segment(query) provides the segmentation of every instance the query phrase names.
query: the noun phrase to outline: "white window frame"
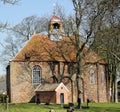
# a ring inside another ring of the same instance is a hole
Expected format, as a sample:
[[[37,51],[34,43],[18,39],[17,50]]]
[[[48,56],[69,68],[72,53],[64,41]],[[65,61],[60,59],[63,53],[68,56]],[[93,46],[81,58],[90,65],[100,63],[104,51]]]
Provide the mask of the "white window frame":
[[[95,72],[92,68],[90,71],[90,83],[93,84],[95,83]]]
[[[32,83],[35,84],[40,84],[41,82],[41,69],[39,65],[35,65],[34,67],[33,65],[32,74]]]
[[[103,71],[101,71],[101,83],[104,83],[105,81],[105,72]]]

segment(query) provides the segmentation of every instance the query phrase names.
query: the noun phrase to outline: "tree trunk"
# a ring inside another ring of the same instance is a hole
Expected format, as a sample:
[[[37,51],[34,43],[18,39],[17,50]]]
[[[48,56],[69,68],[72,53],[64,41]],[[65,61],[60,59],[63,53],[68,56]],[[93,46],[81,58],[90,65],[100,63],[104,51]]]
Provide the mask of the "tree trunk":
[[[115,91],[114,89],[115,93],[114,92],[115,99],[115,103],[118,103],[118,99],[117,90],[117,75],[116,74],[117,72],[116,67],[117,69],[116,64],[114,64],[114,71],[115,77],[114,84],[115,88],[114,86]]]
[[[78,56],[77,54],[78,58],[77,56],[77,78],[76,76],[77,80],[76,78],[77,83],[78,95],[78,108],[81,108],[81,103],[83,99],[82,98],[82,84],[81,79],[82,71],[81,66],[82,68],[81,61],[80,52]]]
[[[117,81],[115,81],[115,89],[116,87],[115,96],[115,103],[118,103],[118,90],[117,85]]]

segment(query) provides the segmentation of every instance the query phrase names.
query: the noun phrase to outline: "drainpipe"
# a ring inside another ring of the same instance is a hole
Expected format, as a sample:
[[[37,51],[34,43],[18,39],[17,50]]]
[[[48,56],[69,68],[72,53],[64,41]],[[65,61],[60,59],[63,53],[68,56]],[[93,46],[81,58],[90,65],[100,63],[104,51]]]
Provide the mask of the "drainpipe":
[[[84,81],[82,77],[81,76],[82,84],[82,94],[83,94],[82,98],[82,102],[85,102],[85,98],[84,89]]]
[[[71,79],[71,90],[72,88],[71,93],[72,91],[71,95],[72,93],[72,104],[73,102],[73,81]]]
[[[98,77],[99,73],[99,63],[96,63],[97,73],[97,99],[99,103],[99,75]]]

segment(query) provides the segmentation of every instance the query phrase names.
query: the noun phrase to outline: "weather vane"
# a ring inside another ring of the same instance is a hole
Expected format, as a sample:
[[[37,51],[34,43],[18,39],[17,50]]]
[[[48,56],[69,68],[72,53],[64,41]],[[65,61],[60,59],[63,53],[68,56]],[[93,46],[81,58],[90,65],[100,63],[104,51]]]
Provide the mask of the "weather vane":
[[[53,12],[54,16],[55,14],[56,3],[53,3],[53,9],[54,7]]]

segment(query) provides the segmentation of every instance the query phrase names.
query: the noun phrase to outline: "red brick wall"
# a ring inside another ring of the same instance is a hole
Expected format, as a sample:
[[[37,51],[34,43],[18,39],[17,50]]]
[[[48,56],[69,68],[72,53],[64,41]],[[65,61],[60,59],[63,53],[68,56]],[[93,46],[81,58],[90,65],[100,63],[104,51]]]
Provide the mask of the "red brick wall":
[[[32,98],[35,95],[34,90],[36,87],[36,86],[32,84],[32,68],[34,65],[38,65],[40,66],[42,71],[41,72],[41,77],[47,81],[49,81],[49,80],[52,75],[52,73],[49,65],[45,62],[29,62],[31,63],[23,62],[10,62],[10,78],[11,86],[10,84],[11,92],[11,101],[12,103],[29,102]],[[98,102],[98,92],[99,94],[99,102],[105,102],[107,101],[106,92],[106,80],[102,85],[101,80],[101,71],[104,71],[104,65],[88,64],[90,65],[86,65],[83,70],[83,75],[84,89],[83,94],[84,98],[83,98],[86,102],[87,98],[88,98],[93,101]],[[57,103],[60,103],[60,93],[63,92],[65,96],[65,103],[67,103],[71,101],[71,91],[70,89],[68,94],[64,89],[59,91],[61,92],[56,94],[58,95],[54,98],[57,98]],[[73,90],[74,88],[73,95],[73,101],[76,102],[77,100],[77,88],[75,78],[75,76],[72,76],[73,84]],[[94,84],[90,84],[90,69],[94,69],[95,73],[95,82]],[[60,71],[61,73],[63,69],[62,66],[60,66]],[[56,99],[52,98],[53,99],[52,102],[56,102],[54,100]],[[68,68],[66,67],[65,67],[66,69],[65,68],[66,72]],[[53,93],[49,93],[52,95],[53,95]],[[60,64],[63,65],[62,63]],[[98,79],[97,77],[98,75]],[[98,86],[97,84],[98,82]],[[99,87],[99,91],[98,89]],[[70,100],[67,100],[68,99]]]
[[[46,91],[48,92],[44,91],[42,92],[36,92],[36,95],[39,94],[39,98],[41,103],[56,103],[56,92],[54,91]]]
[[[56,103],[59,104],[60,104],[60,94],[63,93],[64,95],[64,104],[68,104],[69,100],[68,98],[69,94],[69,90],[68,92],[64,87],[61,87],[57,90],[56,95]]]
[[[98,70],[99,80],[98,84],[99,82],[99,101],[102,102],[107,102],[107,95],[106,86],[106,82],[105,69],[103,65],[98,65]],[[102,81],[102,73],[104,73],[104,81]]]
[[[83,79],[84,85],[83,89],[84,87],[84,93],[83,97],[84,95],[84,99],[86,102],[87,98],[94,102],[107,102],[107,98],[106,83],[106,79],[104,79],[104,84],[101,80],[101,73],[104,72],[105,72],[104,65],[101,65],[97,64],[99,65],[93,64],[95,65],[91,65],[87,66],[87,70],[85,72],[84,70],[84,75],[85,77]],[[95,73],[95,83],[90,83],[90,70],[93,69]]]
[[[36,94],[36,103],[38,98],[37,98],[39,95],[39,101],[42,103],[53,103],[60,104],[61,103],[60,100],[60,94],[63,93],[64,95],[64,103],[67,104],[68,104],[69,100],[68,97],[69,93],[70,92],[66,90],[64,86],[60,86],[57,90],[58,91],[37,91]]]
[[[10,84],[11,92],[11,102],[14,103],[29,102],[35,94],[35,92],[34,91],[37,85],[33,85],[32,82],[32,67],[35,65],[39,65],[42,69],[41,73],[41,77],[47,80],[53,75],[51,75],[52,71],[51,73],[50,68],[46,62],[36,62],[32,63],[34,62],[29,63],[25,62],[11,62],[10,65],[10,78],[11,86]]]

